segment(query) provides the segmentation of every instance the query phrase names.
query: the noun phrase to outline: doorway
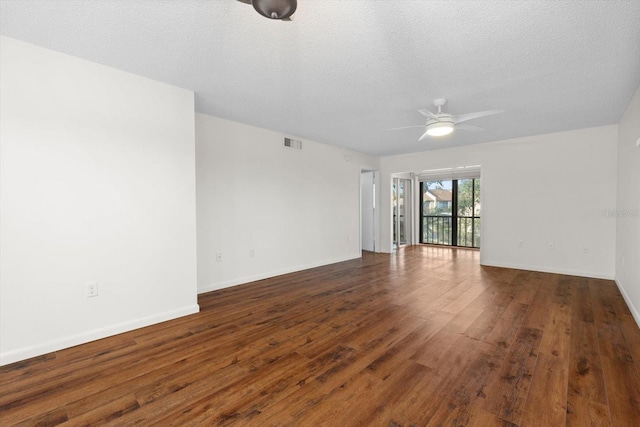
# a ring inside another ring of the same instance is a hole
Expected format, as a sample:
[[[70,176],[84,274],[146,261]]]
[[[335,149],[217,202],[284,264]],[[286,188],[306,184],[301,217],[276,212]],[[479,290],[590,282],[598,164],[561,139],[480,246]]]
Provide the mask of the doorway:
[[[411,203],[412,199],[411,194],[411,179],[399,178],[392,178],[392,195],[393,217],[393,248],[395,249],[404,245],[411,244],[411,237],[412,233],[411,222]]]
[[[361,173],[361,249],[366,251],[375,252],[375,220],[376,212],[375,183],[376,173],[372,171],[366,171]]]

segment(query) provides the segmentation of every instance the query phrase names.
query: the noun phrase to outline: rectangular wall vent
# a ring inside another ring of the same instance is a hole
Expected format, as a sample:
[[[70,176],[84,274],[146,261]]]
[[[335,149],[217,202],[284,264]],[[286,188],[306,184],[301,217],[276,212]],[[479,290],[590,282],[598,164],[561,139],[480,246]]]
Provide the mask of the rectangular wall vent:
[[[284,138],[284,147],[289,148],[291,148],[301,150],[302,148],[302,141],[296,140],[289,138]]]

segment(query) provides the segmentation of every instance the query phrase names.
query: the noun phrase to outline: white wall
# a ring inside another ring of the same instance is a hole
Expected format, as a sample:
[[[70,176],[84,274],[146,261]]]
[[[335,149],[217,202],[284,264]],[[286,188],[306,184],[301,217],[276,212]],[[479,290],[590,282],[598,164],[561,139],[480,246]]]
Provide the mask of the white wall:
[[[375,158],[303,139],[302,150],[287,149],[283,147],[283,134],[197,113],[196,124],[198,258],[198,291],[204,292],[293,271],[360,257],[360,174],[362,169],[378,169],[379,165]],[[217,253],[221,253],[221,261],[216,260]]]
[[[635,146],[640,139],[640,86],[628,106],[619,124],[618,155],[618,191],[616,215],[617,219],[616,246],[616,280],[638,324],[640,325],[640,147]]]
[[[193,93],[2,36],[0,44],[0,193],[0,363],[4,364],[198,311],[196,285],[194,120]],[[99,297],[85,298],[85,283],[98,281]]]
[[[401,156],[381,158],[381,206],[391,206],[390,178],[392,173],[482,164],[482,239],[481,264],[605,278],[614,278],[615,220],[603,215],[603,209],[612,209],[616,202],[617,125],[607,126],[503,141]],[[391,209],[383,209],[381,213],[383,251],[391,251]],[[548,242],[555,242],[555,251],[548,250]],[[523,248],[518,247],[518,240],[523,240]],[[584,247],[588,248],[588,253],[582,253]]]

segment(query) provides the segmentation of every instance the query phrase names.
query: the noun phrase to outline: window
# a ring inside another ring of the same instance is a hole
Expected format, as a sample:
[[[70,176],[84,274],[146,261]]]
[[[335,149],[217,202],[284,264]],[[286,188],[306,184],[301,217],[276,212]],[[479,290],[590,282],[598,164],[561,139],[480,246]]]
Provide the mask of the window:
[[[420,187],[420,193],[422,210],[421,215],[420,229],[421,243],[480,248],[480,179],[474,178],[464,178],[462,179],[440,180],[422,181]]]

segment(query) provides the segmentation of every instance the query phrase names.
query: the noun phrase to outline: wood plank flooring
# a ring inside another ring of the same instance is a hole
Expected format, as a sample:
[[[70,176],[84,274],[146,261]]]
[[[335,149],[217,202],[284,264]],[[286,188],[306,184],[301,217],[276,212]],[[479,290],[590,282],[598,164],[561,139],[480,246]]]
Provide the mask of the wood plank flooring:
[[[201,313],[46,355],[0,368],[0,426],[28,425],[339,426],[640,426],[640,332],[613,281],[478,266],[478,251],[418,246],[405,248],[393,255],[365,253],[362,258],[200,295]]]

